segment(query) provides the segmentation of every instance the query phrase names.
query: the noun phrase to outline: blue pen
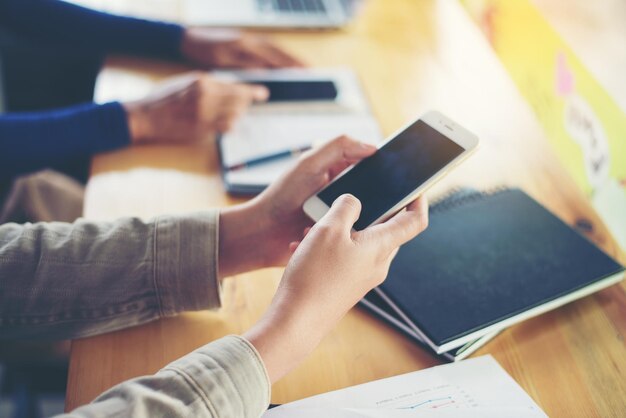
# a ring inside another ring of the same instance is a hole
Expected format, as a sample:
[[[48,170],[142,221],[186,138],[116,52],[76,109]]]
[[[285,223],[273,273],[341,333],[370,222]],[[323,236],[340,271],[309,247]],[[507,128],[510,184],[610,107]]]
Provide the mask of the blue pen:
[[[256,158],[236,164],[226,168],[227,171],[234,171],[259,165],[278,160],[298,155],[312,148],[311,146],[303,146],[303,147],[287,150],[271,154]]]

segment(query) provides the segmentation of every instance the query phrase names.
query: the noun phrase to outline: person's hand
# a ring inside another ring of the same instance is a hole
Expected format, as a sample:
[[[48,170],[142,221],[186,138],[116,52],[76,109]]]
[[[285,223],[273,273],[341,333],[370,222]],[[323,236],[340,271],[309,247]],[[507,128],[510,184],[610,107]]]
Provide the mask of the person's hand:
[[[347,167],[376,152],[376,147],[343,136],[335,139],[318,148],[305,153],[295,167],[281,177],[256,198],[244,204],[222,209],[220,216],[220,246],[219,270],[222,277],[269,266],[285,266],[291,255],[289,248],[290,243],[301,239],[303,229],[314,224],[303,212],[302,206],[306,199],[313,195]]]
[[[284,51],[263,37],[245,34],[234,30],[197,28],[186,28],[181,44],[181,53],[186,60],[203,68],[264,68],[303,67],[302,62]]]
[[[303,360],[346,313],[353,306],[369,291],[383,282],[387,275],[390,264],[400,245],[412,239],[428,226],[428,210],[425,198],[418,199],[386,222],[356,232],[351,229],[360,215],[361,203],[352,195],[342,195],[334,203],[326,215],[310,229],[302,241],[293,246],[295,252],[288,264],[272,303],[264,317],[244,336],[255,346],[262,358],[272,382],[276,381]]]
[[[204,73],[194,72],[171,78],[162,83],[150,94],[145,98],[124,104],[127,115],[130,134],[132,143],[137,144],[156,142],[188,142],[196,140],[208,132],[224,132],[230,129],[237,118],[254,102],[267,100],[269,93],[264,86],[249,85],[221,82]]]

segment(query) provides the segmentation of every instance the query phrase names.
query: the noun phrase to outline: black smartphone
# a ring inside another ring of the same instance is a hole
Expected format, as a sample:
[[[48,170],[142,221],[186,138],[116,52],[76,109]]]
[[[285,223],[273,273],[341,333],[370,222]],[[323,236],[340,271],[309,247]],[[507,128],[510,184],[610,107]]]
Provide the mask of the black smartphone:
[[[245,80],[244,83],[263,85],[268,88],[270,94],[268,102],[314,101],[331,101],[336,99],[338,92],[334,82],[330,80]]]
[[[329,210],[336,198],[345,193],[350,193],[360,200],[362,204],[361,215],[353,227],[357,230],[361,230],[371,225],[382,222],[406,206],[447,173],[476,150],[479,142],[478,137],[439,112],[431,111],[400,130],[381,145],[376,153],[364,159],[340,175],[325,187],[306,201],[303,207],[305,213],[316,222]]]

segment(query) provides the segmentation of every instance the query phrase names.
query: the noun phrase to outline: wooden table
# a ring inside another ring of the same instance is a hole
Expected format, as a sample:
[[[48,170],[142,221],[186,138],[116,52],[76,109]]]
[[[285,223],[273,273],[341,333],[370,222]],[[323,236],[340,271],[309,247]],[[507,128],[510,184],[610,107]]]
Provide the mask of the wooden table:
[[[529,106],[525,103],[479,31],[456,1],[440,0],[371,0],[358,20],[345,30],[319,33],[283,33],[271,35],[281,44],[315,66],[350,65],[359,75],[385,134],[430,108],[438,108],[478,134],[484,142],[481,151],[429,193],[434,196],[457,184],[483,188],[506,185],[521,187],[571,225],[583,220],[592,225],[586,234],[611,255],[626,260],[592,209],[558,162]],[[508,329],[475,354],[492,354],[550,416],[618,416],[626,413],[626,287],[623,282],[604,291]],[[269,269],[229,278],[224,285],[223,308],[218,312],[189,313],[134,328],[73,342],[66,405],[69,410],[86,403],[110,386],[132,377],[156,372],[162,366],[202,345],[230,333],[241,333],[254,323],[267,306],[281,276],[281,269]],[[218,173],[215,153],[211,143],[187,147],[157,147],[135,148],[96,157],[86,203],[86,216],[97,220],[129,215],[148,217],[161,213],[187,211],[235,203],[225,195]],[[300,367],[273,386],[272,402],[281,403],[331,390],[432,366],[440,362],[398,333],[359,309],[353,309]],[[149,76],[158,78],[182,69],[178,66],[112,59],[107,71],[147,71]]]

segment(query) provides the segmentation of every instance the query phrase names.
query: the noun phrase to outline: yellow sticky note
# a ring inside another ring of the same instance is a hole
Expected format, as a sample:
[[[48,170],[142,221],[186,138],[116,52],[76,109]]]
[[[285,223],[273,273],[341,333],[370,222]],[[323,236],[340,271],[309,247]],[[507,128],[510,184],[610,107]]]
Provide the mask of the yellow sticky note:
[[[525,98],[530,103],[562,162],[578,184],[590,197],[600,213],[613,213],[610,218],[603,217],[622,245],[626,249],[626,231],[623,226],[626,214],[626,115],[586,68],[569,47],[529,0],[462,0],[470,14],[481,27],[501,61]]]

